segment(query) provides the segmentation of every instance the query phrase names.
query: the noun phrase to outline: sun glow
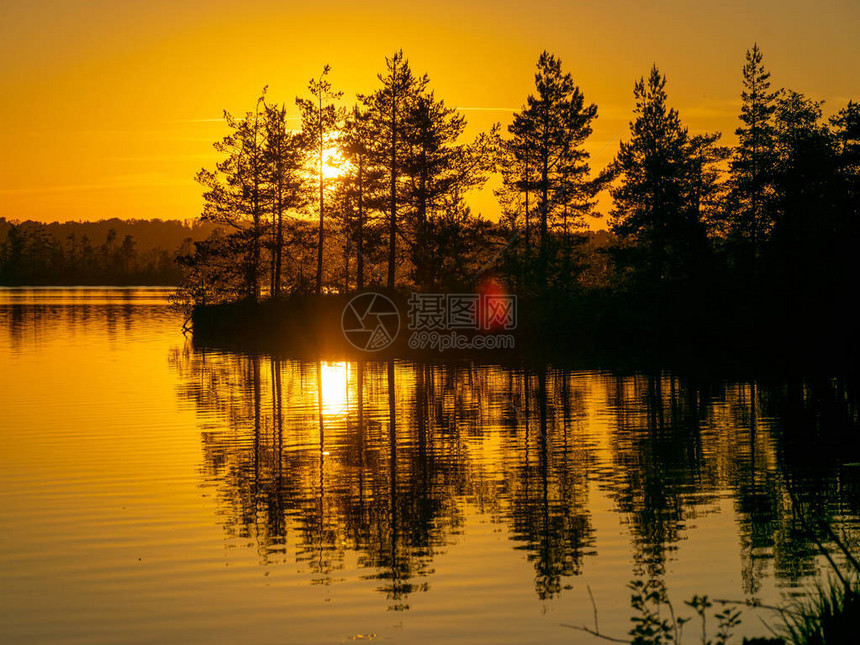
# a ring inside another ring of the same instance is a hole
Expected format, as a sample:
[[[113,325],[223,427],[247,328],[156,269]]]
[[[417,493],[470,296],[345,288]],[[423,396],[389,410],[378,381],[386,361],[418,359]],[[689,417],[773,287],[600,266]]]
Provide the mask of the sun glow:
[[[347,413],[349,404],[348,387],[351,374],[349,363],[345,362],[321,362],[320,367],[320,385],[322,396],[322,411],[324,415],[342,415]]]
[[[340,153],[337,147],[332,145],[326,148],[323,155],[324,160],[323,165],[323,177],[327,180],[335,179],[341,176],[345,171],[347,162]]]

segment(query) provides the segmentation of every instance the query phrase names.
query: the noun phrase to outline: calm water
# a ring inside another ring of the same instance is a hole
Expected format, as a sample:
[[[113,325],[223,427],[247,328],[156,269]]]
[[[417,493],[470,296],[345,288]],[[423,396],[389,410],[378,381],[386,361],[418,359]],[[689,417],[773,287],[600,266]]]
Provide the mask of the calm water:
[[[460,362],[449,364],[306,362],[196,350],[181,333],[181,320],[166,307],[166,291],[103,289],[0,290],[0,643],[336,643],[370,638],[384,642],[601,643],[562,624],[594,625],[591,589],[603,632],[622,637],[629,628],[629,580],[662,578],[677,607],[694,594],[775,604],[787,602],[829,571],[814,540],[829,544],[829,528],[853,545],[860,536],[860,459],[856,380],[820,377],[762,381],[699,379],[678,374],[570,370],[554,367],[525,370]],[[775,616],[766,609],[745,609],[740,634],[763,635]]]

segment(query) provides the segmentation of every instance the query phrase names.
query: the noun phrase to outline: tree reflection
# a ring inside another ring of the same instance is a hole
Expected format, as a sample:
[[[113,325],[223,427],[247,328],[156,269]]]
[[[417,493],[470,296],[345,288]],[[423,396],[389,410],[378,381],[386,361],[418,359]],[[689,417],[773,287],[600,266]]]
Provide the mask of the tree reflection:
[[[722,511],[728,499],[735,511],[745,593],[753,599],[771,570],[784,584],[796,584],[817,572],[819,545],[827,546],[835,532],[853,545],[858,538],[858,414],[856,382],[850,379],[797,379],[784,382],[710,381],[662,372],[638,373],[580,372],[543,366],[529,369],[459,363],[356,362],[337,364],[199,351],[187,347],[171,357],[180,375],[180,397],[195,405],[203,428],[204,480],[218,495],[227,539],[254,543],[264,564],[293,559],[320,584],[331,584],[347,562],[357,562],[394,610],[408,608],[410,594],[428,589],[436,555],[456,542],[472,513],[496,523],[533,565],[535,590],[540,599],[553,598],[582,573],[597,544],[590,498],[597,492],[609,499],[628,528],[633,550],[630,575],[663,578],[678,546],[701,517]]]
[[[611,478],[605,483],[607,491],[630,523],[637,573],[659,579],[665,572],[666,559],[675,548],[689,522],[712,508],[719,488],[710,455],[706,454],[702,444],[699,403],[701,394],[694,388],[683,387],[675,377],[656,374],[614,378],[608,396],[608,403],[616,418],[610,439]]]

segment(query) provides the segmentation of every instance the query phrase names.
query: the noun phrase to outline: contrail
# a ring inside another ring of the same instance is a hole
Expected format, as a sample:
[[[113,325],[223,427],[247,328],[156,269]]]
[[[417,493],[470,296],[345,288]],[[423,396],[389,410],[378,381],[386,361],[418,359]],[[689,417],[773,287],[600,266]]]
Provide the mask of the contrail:
[[[606,150],[609,146],[622,132],[628,128],[626,124],[617,132],[613,136],[596,154],[591,156],[591,160],[593,160]]]

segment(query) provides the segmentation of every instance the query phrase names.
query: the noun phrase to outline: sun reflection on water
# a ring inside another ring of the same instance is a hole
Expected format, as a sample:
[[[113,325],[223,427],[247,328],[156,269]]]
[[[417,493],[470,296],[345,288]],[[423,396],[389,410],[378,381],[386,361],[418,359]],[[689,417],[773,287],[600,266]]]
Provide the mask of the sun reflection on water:
[[[348,362],[320,362],[320,384],[322,403],[322,411],[324,415],[334,416],[347,414],[349,406],[349,385],[351,377],[351,370]]]

